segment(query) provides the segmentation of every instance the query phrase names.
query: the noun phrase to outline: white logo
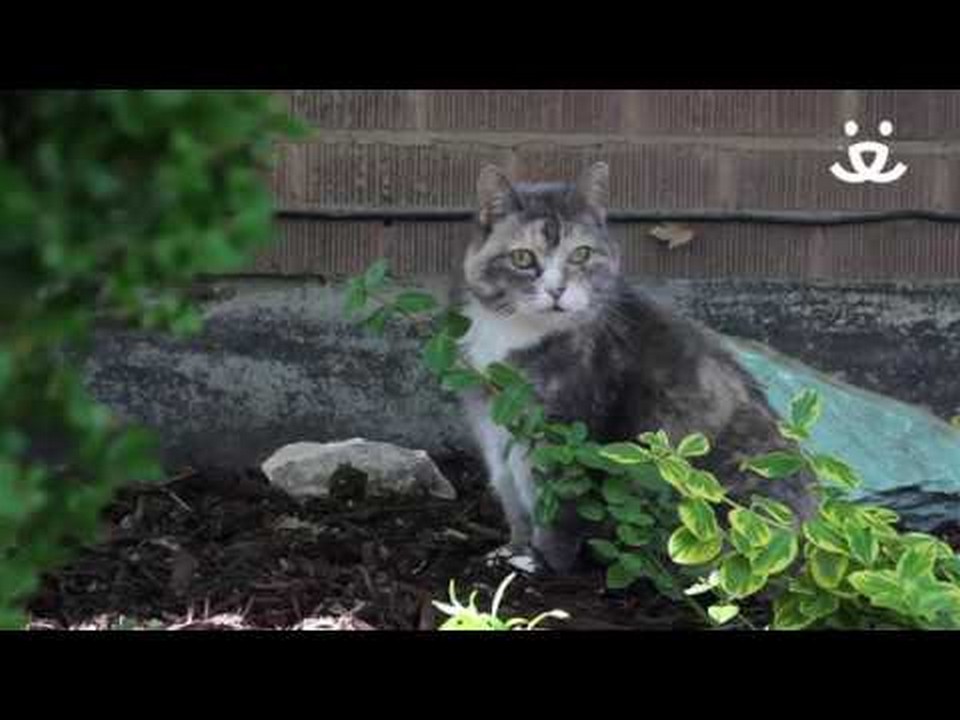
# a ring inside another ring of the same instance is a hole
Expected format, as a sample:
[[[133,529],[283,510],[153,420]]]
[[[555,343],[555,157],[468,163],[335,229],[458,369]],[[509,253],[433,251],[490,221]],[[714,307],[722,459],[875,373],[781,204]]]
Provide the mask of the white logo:
[[[830,168],[831,172],[840,180],[847,183],[858,184],[866,182],[889,183],[898,179],[907,171],[907,166],[900,161],[892,168],[886,171],[883,170],[889,158],[890,147],[882,143],[873,141],[862,141],[848,146],[848,156],[853,169],[849,170],[836,161]],[[848,137],[852,138],[860,131],[856,121],[850,120],[845,123],[844,130]],[[889,137],[893,131],[893,124],[887,119],[879,124],[879,132],[884,137]],[[873,155],[872,161],[868,167],[863,157],[865,152]]]

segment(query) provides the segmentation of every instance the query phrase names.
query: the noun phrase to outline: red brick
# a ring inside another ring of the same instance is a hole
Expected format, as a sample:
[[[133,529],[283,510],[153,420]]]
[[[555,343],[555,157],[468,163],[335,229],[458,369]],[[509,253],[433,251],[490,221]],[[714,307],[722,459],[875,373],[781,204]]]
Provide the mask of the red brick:
[[[292,219],[282,219],[277,222],[272,245],[260,253],[249,272],[273,275],[311,275],[330,276],[359,273],[374,261],[387,253],[388,237],[382,222],[327,222],[296,218]]]
[[[890,120],[895,128],[891,139],[914,140],[946,140],[960,138],[960,90],[872,90],[859,93],[860,116],[852,119],[857,121],[863,134],[869,133],[873,137],[877,137],[879,123],[883,120]]]
[[[840,112],[842,91],[831,90],[646,90],[629,92],[624,101],[624,132],[641,134],[791,136],[813,136],[830,137],[842,131]]]
[[[693,223],[696,235],[689,244],[671,250],[649,235],[650,225],[621,227],[615,230],[623,245],[626,271],[631,274],[664,278],[734,278],[812,280],[927,280],[960,278],[960,225],[919,221],[898,221],[857,225],[811,226],[741,223]]]
[[[475,132],[479,131],[556,133],[560,132],[605,133],[617,131],[621,124],[620,115],[623,91],[564,90],[534,91],[508,90],[457,90],[453,91],[431,91],[427,93],[427,126],[430,130]]]
[[[809,240],[812,228],[799,226],[779,226],[738,223],[691,223],[695,236],[688,244],[671,249],[648,234],[654,225],[615,226],[614,231],[622,243],[625,272],[633,275],[669,278],[704,278],[727,277],[758,278],[797,278],[805,276],[808,263]]]
[[[828,168],[837,160],[847,167],[851,164],[839,143],[837,152],[780,150],[742,151],[734,155],[736,188],[733,194],[739,208],[805,211],[860,211],[931,208],[936,206],[936,158],[930,155],[906,154],[893,146],[887,168],[899,161],[906,163],[909,169],[902,178],[891,184],[847,184],[835,178]]]
[[[521,180],[573,180],[592,162],[603,160],[610,164],[610,207],[616,209],[682,209],[715,207],[718,203],[716,190],[717,154],[711,147],[697,145],[623,145],[576,148],[543,145],[522,146],[518,151],[517,170]]]
[[[463,222],[447,223],[413,223],[403,222],[392,225],[394,231],[389,247],[389,258],[391,266],[399,275],[447,275],[458,270],[462,261],[464,251],[473,233],[472,223]]]
[[[413,92],[397,90],[301,90],[288,92],[291,112],[318,128],[345,130],[399,130],[416,129],[417,123]]]
[[[481,165],[485,162],[505,163],[509,151],[465,145],[393,145],[382,143],[345,142],[341,143],[314,143],[289,146],[275,174],[282,179],[276,182],[278,207],[290,209],[354,208],[471,208],[475,201],[475,188]]]

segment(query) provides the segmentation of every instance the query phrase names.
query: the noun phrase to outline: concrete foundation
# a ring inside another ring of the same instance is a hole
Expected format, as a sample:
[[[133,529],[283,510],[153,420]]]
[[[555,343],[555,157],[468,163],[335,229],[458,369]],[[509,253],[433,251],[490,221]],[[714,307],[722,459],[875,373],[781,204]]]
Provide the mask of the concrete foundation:
[[[412,327],[395,327],[379,338],[356,328],[342,318],[342,288],[313,279],[270,279],[241,278],[214,282],[204,306],[207,326],[201,335],[184,342],[149,333],[100,329],[85,368],[92,393],[123,416],[142,422],[160,431],[166,460],[173,467],[188,465],[256,465],[279,446],[298,440],[329,441],[360,436],[425,449],[434,454],[471,449],[454,398],[440,390],[417,357],[419,343]],[[955,380],[960,342],[960,283],[940,284],[802,285],[783,282],[721,281],[637,281],[648,293],[721,332],[758,340],[856,385],[924,406],[945,419],[960,411],[960,385]],[[443,282],[431,281],[428,289],[445,294]]]

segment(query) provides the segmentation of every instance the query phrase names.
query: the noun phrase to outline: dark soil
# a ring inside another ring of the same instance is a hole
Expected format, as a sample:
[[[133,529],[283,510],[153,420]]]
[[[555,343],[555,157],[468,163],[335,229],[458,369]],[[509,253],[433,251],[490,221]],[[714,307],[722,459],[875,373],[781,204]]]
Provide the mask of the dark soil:
[[[461,599],[477,588],[479,608],[488,610],[494,590],[511,568],[488,567],[483,556],[507,540],[498,507],[485,488],[480,467],[462,458],[438,462],[459,491],[457,501],[354,499],[316,500],[301,504],[271,489],[260,471],[191,471],[163,485],[123,490],[107,512],[103,541],[78,553],[71,564],[47,578],[31,607],[34,628],[92,628],[163,627],[189,628],[434,629],[446,618],[431,605],[431,600],[446,600],[450,580],[455,578]],[[690,610],[661,598],[652,588],[639,586],[623,592],[604,592],[600,570],[571,578],[517,576],[507,592],[500,615],[528,617],[556,608],[569,612],[569,621],[548,620],[544,626],[572,629],[666,629],[699,626]]]
[[[487,566],[483,555],[503,544],[507,536],[496,504],[485,488],[481,468],[461,458],[438,463],[458,489],[457,501],[339,499],[299,503],[271,489],[260,471],[189,471],[163,485],[125,489],[107,511],[105,536],[98,545],[79,551],[72,563],[47,579],[32,605],[32,628],[335,629],[435,629],[442,620],[430,600],[446,600],[449,580],[455,579],[462,600],[474,589],[480,590],[479,608],[487,610],[494,590],[511,569]],[[563,629],[673,629],[703,626],[686,606],[667,601],[645,584],[620,592],[603,591],[601,570],[570,578],[518,575],[507,592],[500,617],[531,617],[556,607],[570,613],[569,621],[547,620],[547,626]],[[960,522],[939,527],[937,534],[960,549]]]

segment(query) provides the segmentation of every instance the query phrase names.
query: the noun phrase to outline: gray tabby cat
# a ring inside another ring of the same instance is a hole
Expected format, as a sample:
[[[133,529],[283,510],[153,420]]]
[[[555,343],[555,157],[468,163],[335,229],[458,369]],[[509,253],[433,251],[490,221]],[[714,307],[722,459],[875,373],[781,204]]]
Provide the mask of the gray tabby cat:
[[[776,430],[777,419],[759,386],[707,330],[657,305],[629,285],[620,272],[620,248],[608,233],[606,223],[609,171],[605,163],[596,163],[576,183],[512,184],[497,167],[485,166],[479,179],[478,232],[467,250],[455,301],[473,324],[461,344],[466,356],[480,368],[494,361],[507,361],[524,372],[533,384],[549,418],[563,422],[584,421],[594,439],[605,442],[635,439],[639,433],[663,428],[674,442],[693,431],[706,433],[714,449],[701,466],[715,473],[736,498],[759,490],[790,505],[803,519],[816,507],[806,474],[770,482],[738,471],[740,458],[789,446]],[[572,570],[580,554],[583,528],[572,508],[565,508],[551,527],[536,526],[532,519],[537,487],[524,449],[516,446],[504,461],[508,433],[490,421],[489,398],[479,390],[464,397],[465,410],[511,530],[510,548],[516,553],[531,549],[555,571]]]

